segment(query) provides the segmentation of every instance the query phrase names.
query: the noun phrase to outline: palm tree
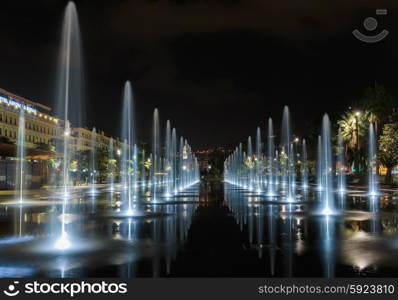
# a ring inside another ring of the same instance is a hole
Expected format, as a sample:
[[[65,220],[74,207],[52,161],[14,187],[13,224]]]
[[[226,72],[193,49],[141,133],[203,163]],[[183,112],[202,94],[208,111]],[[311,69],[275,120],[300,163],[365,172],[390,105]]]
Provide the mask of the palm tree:
[[[338,122],[338,124],[341,130],[341,134],[345,144],[345,155],[347,158],[347,162],[354,163],[353,169],[356,171],[360,171],[360,154],[363,147],[364,141],[366,138],[366,134],[368,123],[368,113],[362,113],[358,111],[357,112],[351,111],[347,111]]]

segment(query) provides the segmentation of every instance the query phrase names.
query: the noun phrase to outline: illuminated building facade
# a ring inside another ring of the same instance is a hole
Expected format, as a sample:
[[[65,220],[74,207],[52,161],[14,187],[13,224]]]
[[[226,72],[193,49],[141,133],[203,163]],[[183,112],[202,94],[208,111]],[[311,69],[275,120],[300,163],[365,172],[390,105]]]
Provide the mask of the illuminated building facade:
[[[62,158],[61,154],[55,152],[56,140],[64,140],[64,121],[56,118],[51,113],[51,108],[19,96],[0,88],[0,190],[15,188],[16,150],[18,135],[19,120],[21,109],[24,109],[25,121],[25,145],[27,149],[26,156],[27,163],[25,172],[26,184],[27,188],[38,188],[49,182],[50,176],[49,168],[45,160],[53,158]],[[92,131],[85,128],[74,128],[72,123],[72,128],[70,136],[70,144],[74,151],[83,151],[92,149],[92,144],[91,139]],[[96,135],[96,148],[107,150],[109,146],[110,137],[106,136],[103,131],[98,131]],[[114,149],[119,152],[121,148],[119,140],[115,138],[114,145]]]
[[[55,139],[63,139],[64,126],[64,122],[51,115],[51,108],[47,106],[29,100],[9,92],[0,88],[0,136],[8,140],[14,144],[17,140],[20,109],[24,109],[25,113],[25,143],[28,148],[35,148],[40,144],[52,145]],[[73,139],[72,146],[76,151],[86,150],[90,150],[92,147],[91,139],[92,131],[85,128],[72,128],[71,138]],[[98,131],[96,141],[97,148],[108,149],[110,137],[106,136],[103,131]],[[115,147],[120,147],[119,141],[115,138]]]
[[[4,137],[10,141],[15,143],[17,139],[20,109],[25,109],[25,138],[26,146],[32,148],[39,144],[50,144],[52,139],[62,137],[62,122],[56,118],[50,115],[51,108],[41,104],[33,102],[4,90],[0,88],[0,137]]]

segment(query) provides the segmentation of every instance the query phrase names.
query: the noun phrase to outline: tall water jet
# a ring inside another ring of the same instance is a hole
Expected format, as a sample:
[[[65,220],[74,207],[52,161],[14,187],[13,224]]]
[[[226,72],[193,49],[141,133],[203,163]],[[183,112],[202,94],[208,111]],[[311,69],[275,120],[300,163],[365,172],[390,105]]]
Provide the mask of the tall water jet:
[[[239,144],[238,153],[240,169],[240,176],[238,177],[238,181],[241,186],[245,188],[247,188],[246,184],[245,183],[243,175],[244,175],[243,172],[244,158],[243,147],[242,143]]]
[[[332,151],[331,141],[330,122],[329,118],[327,114],[325,114],[322,121],[322,175],[322,183],[324,190],[323,197],[323,201],[322,214],[328,215],[334,213],[334,208],[333,185],[333,180],[332,178],[333,174]]]
[[[277,150],[275,150],[274,155],[274,163],[273,161],[274,167],[273,177],[274,181],[274,191],[276,191],[278,187],[281,180],[280,177],[280,171],[279,173],[280,167],[280,162],[279,151]],[[275,148],[275,145],[274,146]]]
[[[134,172],[137,172],[134,169],[134,155],[135,137],[134,116],[133,97],[131,83],[128,81],[126,81],[123,91],[123,100],[122,123],[122,138],[123,142],[122,149],[122,156],[121,167],[123,191],[122,192],[122,200],[125,206],[127,201],[126,214],[133,214],[132,203],[132,198],[133,188],[136,183],[136,179],[134,176]]]
[[[294,147],[293,143],[290,143],[289,160],[288,158],[290,165],[289,163],[290,184],[291,188],[290,193],[290,195],[295,195],[296,187],[296,171],[295,164],[296,164]],[[292,200],[289,201],[292,201],[296,198],[291,196],[293,198],[287,198]]]
[[[308,159],[307,150],[306,141],[307,140],[303,139],[302,144],[302,152],[301,171],[301,186],[303,190],[305,190],[309,188],[308,171]]]
[[[145,168],[146,158],[145,149],[142,149],[141,156],[141,177],[140,182],[141,180],[141,185],[144,186],[146,185],[146,175]]]
[[[184,181],[183,179],[184,185],[183,183],[183,188],[184,190],[187,186],[189,181],[188,172],[189,168],[190,170],[189,153],[188,144],[186,139],[184,139],[183,156],[183,175]]]
[[[91,140],[90,145],[91,149],[90,154],[90,160],[91,180],[91,186],[90,190],[92,194],[95,194],[96,192],[95,186],[97,177],[98,170],[97,165],[97,135],[96,130],[94,127],[91,134]]]
[[[172,189],[174,194],[178,193],[177,192],[177,135],[176,130],[174,127],[172,130],[172,137],[171,148],[172,154],[171,152],[172,160]]]
[[[318,135],[317,144],[317,164],[316,169],[317,175],[316,180],[317,178],[317,190],[319,191],[323,191],[322,173],[323,167],[323,162],[322,157],[323,159],[322,146],[322,140],[321,135]]]
[[[61,116],[64,120],[63,157],[63,198],[61,228],[61,235],[55,244],[56,248],[62,250],[69,248],[70,244],[66,228],[66,221],[65,216],[67,212],[69,176],[70,149],[69,145],[70,121],[77,126],[81,126],[83,108],[82,107],[82,80],[83,78],[81,70],[82,63],[81,46],[81,42],[79,29],[79,25],[76,8],[74,2],[69,2],[66,8],[63,25],[62,39],[62,43],[60,51],[60,58],[58,75],[57,102],[55,106],[57,115]]]
[[[153,158],[152,167],[152,177],[151,179],[153,187],[152,190],[153,200],[156,201],[157,195],[156,196],[157,189],[156,185],[159,183],[158,180],[158,176],[160,169],[159,170],[160,156],[160,135],[159,114],[157,107],[154,111],[153,116],[152,140],[152,154]]]
[[[18,125],[17,148],[16,176],[15,181],[16,199],[21,206],[23,204],[24,192],[26,176],[25,147],[25,119],[24,112],[23,108],[20,108],[19,118]]]
[[[244,149],[242,147],[241,158],[242,163],[241,166],[240,174],[241,180],[240,178],[241,184],[241,186],[246,189],[248,188],[247,175],[248,171],[247,173],[246,161],[247,155],[246,156],[246,151],[242,150]]]
[[[369,126],[369,130],[368,155],[368,192],[370,196],[375,196],[379,194],[378,180],[377,159],[376,143],[374,126],[371,122]]]
[[[291,152],[292,149],[291,144],[292,135],[291,132],[291,125],[289,107],[285,106],[283,111],[282,128],[282,137],[281,144],[283,151],[284,158],[283,173],[283,184],[285,187],[286,197],[289,202],[294,201],[295,197],[293,190],[294,178],[294,169],[293,171],[294,163],[294,158]]]
[[[16,169],[15,188],[16,192],[17,190],[16,196],[16,200],[19,204],[19,236],[22,237],[22,224],[23,206],[24,192],[26,181],[26,172],[25,149],[25,122],[24,109],[20,107],[19,119],[18,124],[17,149],[17,162]]]
[[[173,184],[172,179],[173,175],[172,158],[172,146],[171,127],[170,120],[167,120],[166,124],[165,143],[165,164],[164,171],[165,169],[166,190],[165,197],[170,197],[172,193],[173,189]]]
[[[184,161],[184,157],[183,159],[184,153],[184,140],[182,136],[181,135],[179,142],[179,151],[178,168],[179,172],[178,177],[178,190],[181,191],[183,187],[184,182],[183,181],[183,177]]]
[[[138,186],[138,160],[139,162],[138,155],[138,149],[137,144],[133,144],[132,163],[132,186],[135,190]],[[133,199],[135,199],[135,195],[134,194]]]
[[[153,175],[153,155],[154,154],[150,153],[148,158],[149,166],[150,164],[149,171],[148,182],[148,186],[151,186],[152,184],[152,180],[154,176]]]
[[[108,153],[108,163],[107,168],[109,176],[108,181],[110,191],[112,192],[114,191],[115,171],[115,167],[114,148],[114,143],[113,138],[110,138],[109,140]]]
[[[256,147],[255,152],[256,150],[255,164],[256,180],[256,184],[257,192],[261,192],[262,190],[262,178],[261,174],[262,154],[262,148],[261,131],[260,127],[257,127],[256,138]]]
[[[273,122],[271,118],[269,118],[268,121],[268,138],[267,136],[268,141],[267,146],[268,170],[267,191],[268,196],[275,196],[275,192],[276,182],[274,174],[275,166],[274,156],[275,152],[275,144],[273,128]]]
[[[254,166],[252,146],[252,141],[250,136],[248,137],[247,146],[247,152],[246,165],[249,170],[248,169],[247,179],[248,177],[247,184],[248,188],[251,190],[253,190],[254,176],[254,170],[253,168]]]
[[[341,128],[339,128],[338,131],[338,153],[337,158],[338,160],[337,165],[338,173],[337,171],[338,179],[338,192],[343,193],[347,192],[346,191],[346,181],[345,170],[344,147],[344,143],[342,135]]]

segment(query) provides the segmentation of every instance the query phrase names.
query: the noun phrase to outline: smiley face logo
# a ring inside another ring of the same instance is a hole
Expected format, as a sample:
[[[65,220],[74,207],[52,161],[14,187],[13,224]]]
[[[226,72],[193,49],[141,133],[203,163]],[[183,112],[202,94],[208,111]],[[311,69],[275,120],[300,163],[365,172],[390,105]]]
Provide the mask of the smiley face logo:
[[[363,33],[357,29],[353,30],[353,35],[359,40],[363,42],[370,43],[376,43],[384,39],[389,33],[386,29],[383,30],[377,34],[375,35],[368,35]],[[367,31],[372,32],[377,29],[378,25],[378,20],[372,17],[368,17],[364,20],[363,25],[364,27]],[[387,15],[387,10],[385,9],[380,9],[376,10],[376,15]]]
[[[18,281],[14,281],[14,283],[9,285],[7,290],[5,290],[3,291],[5,295],[12,297],[13,297],[19,294],[20,292],[20,291],[16,289],[16,284],[17,286],[19,282]]]

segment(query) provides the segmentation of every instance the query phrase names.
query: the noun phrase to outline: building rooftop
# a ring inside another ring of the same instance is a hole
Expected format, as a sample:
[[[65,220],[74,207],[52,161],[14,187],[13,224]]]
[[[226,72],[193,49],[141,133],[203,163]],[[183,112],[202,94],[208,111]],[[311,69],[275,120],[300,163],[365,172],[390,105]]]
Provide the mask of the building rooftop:
[[[47,111],[51,111],[52,109],[49,107],[45,105],[35,102],[32,101],[25,98],[12,93],[6,90],[0,88],[0,94],[2,94],[6,95],[11,98],[17,100],[17,101],[26,105],[29,106],[37,107]]]

